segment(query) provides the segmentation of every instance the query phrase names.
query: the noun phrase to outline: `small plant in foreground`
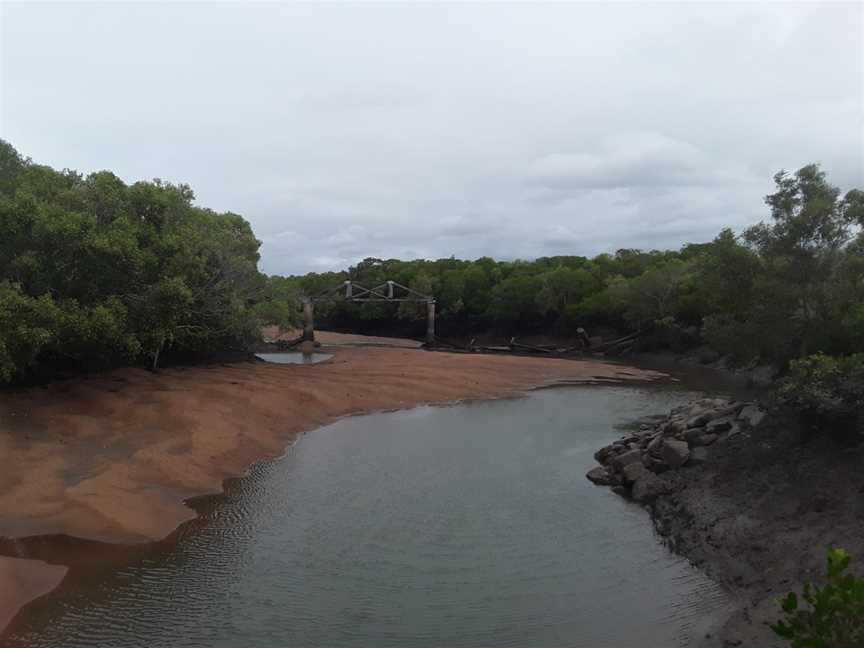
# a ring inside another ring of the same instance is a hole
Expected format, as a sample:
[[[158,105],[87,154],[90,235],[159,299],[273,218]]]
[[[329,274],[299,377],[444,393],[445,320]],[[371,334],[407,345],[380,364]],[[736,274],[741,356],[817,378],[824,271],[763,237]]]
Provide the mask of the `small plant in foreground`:
[[[799,597],[792,591],[779,601],[785,617],[770,627],[778,636],[790,642],[792,648],[864,648],[864,579],[845,573],[851,561],[850,555],[844,549],[832,548],[828,550],[827,562],[828,583],[821,588],[808,583],[804,585],[802,597],[808,608],[799,607]]]

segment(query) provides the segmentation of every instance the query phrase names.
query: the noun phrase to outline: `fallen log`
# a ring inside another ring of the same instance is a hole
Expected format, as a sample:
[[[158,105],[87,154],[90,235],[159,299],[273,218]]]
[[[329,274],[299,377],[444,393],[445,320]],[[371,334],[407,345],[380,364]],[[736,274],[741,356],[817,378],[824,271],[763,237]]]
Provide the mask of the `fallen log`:
[[[597,345],[590,346],[591,351],[599,352],[616,347],[619,345],[636,340],[640,336],[641,332],[635,332],[620,338]]]
[[[556,350],[553,348],[551,349],[533,345],[529,345],[515,342],[516,341],[511,341],[510,347],[513,349],[526,350],[534,352],[543,353],[552,353]]]

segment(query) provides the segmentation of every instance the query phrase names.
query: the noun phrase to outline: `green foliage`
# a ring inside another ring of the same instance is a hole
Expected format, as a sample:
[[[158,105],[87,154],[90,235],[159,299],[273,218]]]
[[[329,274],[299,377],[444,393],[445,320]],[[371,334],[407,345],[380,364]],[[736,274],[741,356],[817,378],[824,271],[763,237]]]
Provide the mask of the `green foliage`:
[[[770,333],[784,337],[793,344],[781,349],[762,348],[759,354],[781,363],[817,350],[844,353],[852,351],[840,325],[862,291],[860,256],[853,243],[856,223],[860,218],[862,200],[860,191],[852,190],[841,199],[839,189],[829,183],[817,165],[807,165],[793,175],[782,171],[775,176],[776,191],[765,199],[771,210],[772,222],[760,224],[746,231],[743,237],[762,260],[762,271],[754,283],[752,302],[747,318],[761,323],[760,337],[768,341]]]
[[[827,584],[821,587],[806,583],[800,600],[796,592],[791,592],[779,601],[784,618],[771,626],[777,635],[791,644],[792,648],[859,648],[864,645],[864,580],[846,572],[852,559],[843,549],[833,548],[828,550],[827,561]]]
[[[639,275],[628,280],[620,281],[609,288],[613,291],[613,301],[617,301],[624,309],[624,316],[626,320],[643,329],[659,321],[674,317],[679,310],[680,300],[686,290],[685,286],[689,279],[690,265],[678,258],[650,267]]]
[[[0,382],[9,381],[20,369],[32,366],[41,350],[55,340],[62,316],[60,311],[48,294],[35,298],[23,294],[17,285],[2,281],[0,285]]]
[[[128,363],[145,363],[155,366],[163,354],[197,354],[245,344],[263,323],[291,324],[296,320],[286,302],[294,296],[277,289],[257,269],[259,244],[245,219],[233,213],[220,214],[194,205],[191,188],[155,180],[128,185],[106,170],[85,177],[70,171],[59,172],[23,159],[8,143],[0,141],[0,382],[7,382],[27,373],[56,366],[97,367]]]
[[[789,361],[816,350],[842,355],[864,350],[864,192],[852,189],[843,198],[818,167],[812,164],[793,174],[782,172],[776,175],[776,192],[766,197],[772,220],[749,229],[740,236],[725,228],[709,243],[688,244],[678,251],[648,251],[624,249],[590,258],[575,256],[542,257],[532,261],[496,261],[487,257],[471,261],[449,259],[411,261],[367,259],[343,273],[311,274],[295,279],[305,289],[313,286],[323,289],[349,277],[373,285],[390,278],[434,294],[438,301],[439,328],[463,334],[493,330],[510,334],[552,332],[571,336],[579,326],[628,333],[641,330],[643,343],[682,351],[705,342],[738,365],[759,361],[785,366]],[[384,304],[359,308],[337,304],[322,307],[321,319],[348,327],[379,322],[386,327],[397,316],[408,322],[423,318],[413,306],[394,307]]]
[[[437,298],[438,328],[445,337],[495,331],[512,335],[547,332],[573,337],[578,327],[615,334],[640,331],[642,344],[682,350],[705,342],[740,365],[758,360],[782,365],[816,351],[841,356],[864,352],[864,194],[855,188],[842,196],[815,164],[775,176],[776,191],[765,198],[772,218],[738,236],[726,228],[711,242],[686,245],[677,251],[624,249],[594,257],[560,256],[511,261],[442,259],[408,261],[368,258],[342,272],[312,273],[299,277],[266,277],[257,271],[259,242],[242,216],[197,207],[190,187],[156,180],[128,185],[107,170],[84,176],[35,164],[0,139],[0,301],[5,307],[0,317],[0,380],[6,381],[39,367],[63,364],[100,366],[127,362],[157,364],[165,354],[195,354],[244,345],[263,324],[296,325],[300,295],[318,295],[349,278],[370,287],[392,280]],[[318,322],[361,331],[383,326],[419,331],[426,309],[415,304],[354,304],[334,302],[316,305]]]
[[[864,353],[836,358],[819,353],[791,362],[789,373],[781,382],[776,391],[776,398],[781,405],[795,409],[816,422],[825,423],[856,425],[861,422],[864,411]]]

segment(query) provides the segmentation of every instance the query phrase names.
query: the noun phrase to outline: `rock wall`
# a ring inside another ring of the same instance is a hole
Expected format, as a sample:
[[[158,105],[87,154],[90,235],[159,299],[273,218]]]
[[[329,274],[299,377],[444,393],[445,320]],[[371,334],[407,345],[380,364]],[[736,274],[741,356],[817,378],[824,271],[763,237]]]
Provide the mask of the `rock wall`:
[[[649,418],[642,423],[638,432],[623,437],[595,453],[595,458],[601,465],[588,472],[586,477],[596,484],[612,486],[614,491],[647,505],[659,496],[673,491],[675,486],[667,473],[689,463],[704,462],[710,459],[710,446],[727,440],[758,426],[765,417],[765,412],[756,404],[716,398],[703,398],[673,409],[668,415]]]

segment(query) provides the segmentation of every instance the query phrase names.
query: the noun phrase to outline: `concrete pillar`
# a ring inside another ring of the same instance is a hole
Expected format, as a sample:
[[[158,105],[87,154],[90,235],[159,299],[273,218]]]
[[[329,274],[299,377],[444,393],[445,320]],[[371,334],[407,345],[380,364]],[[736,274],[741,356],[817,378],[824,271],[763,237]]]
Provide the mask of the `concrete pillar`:
[[[314,341],[314,305],[311,299],[307,298],[303,300],[303,341]]]
[[[435,344],[435,317],[436,305],[434,300],[427,301],[427,320],[426,343],[430,345]]]

